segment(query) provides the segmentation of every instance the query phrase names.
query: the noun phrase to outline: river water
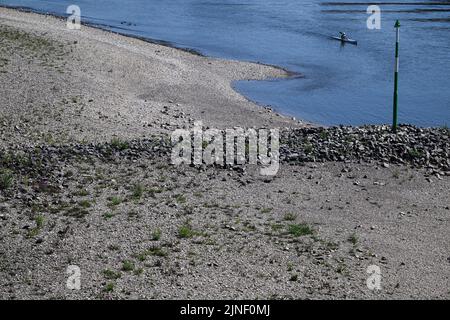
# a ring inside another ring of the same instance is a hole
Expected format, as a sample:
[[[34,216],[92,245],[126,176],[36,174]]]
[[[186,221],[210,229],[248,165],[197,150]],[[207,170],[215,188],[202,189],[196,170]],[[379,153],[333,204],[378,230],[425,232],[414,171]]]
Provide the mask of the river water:
[[[252,81],[239,81],[233,84],[237,90],[258,103],[271,106],[277,111],[316,123],[329,125],[348,124],[352,125],[390,123],[392,116],[392,103],[395,37],[394,23],[397,18],[401,24],[399,95],[399,122],[426,126],[450,125],[450,1],[406,1],[392,0],[377,3],[381,9],[381,30],[371,30],[366,27],[368,1],[356,0],[346,2],[313,0],[111,0],[0,0],[1,5],[19,6],[64,15],[69,4],[79,5],[84,20],[115,31],[167,41],[178,47],[192,48],[210,56],[260,62],[277,65],[302,74],[302,76],[286,80]],[[329,38],[341,30],[347,32],[350,37],[359,41],[358,46],[344,45]]]

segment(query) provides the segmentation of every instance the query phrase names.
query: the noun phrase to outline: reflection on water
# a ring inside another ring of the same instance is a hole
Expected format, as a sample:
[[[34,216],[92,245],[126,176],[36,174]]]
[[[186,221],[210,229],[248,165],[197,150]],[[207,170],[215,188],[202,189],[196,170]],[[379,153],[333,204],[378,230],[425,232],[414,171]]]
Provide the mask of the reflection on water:
[[[438,5],[450,5],[449,1],[431,1],[425,2],[417,1],[403,2],[399,1],[389,2],[381,2],[377,1],[367,2],[358,1],[350,2],[339,2],[335,1],[337,2],[322,2],[321,5],[326,6],[342,6],[365,5],[377,5],[384,6],[389,5],[400,6],[405,5],[410,6],[425,5],[429,6]]]
[[[81,7],[84,19],[108,29],[137,36],[164,40],[180,47],[194,49],[208,55],[274,64],[302,73],[303,77],[287,80],[257,81],[241,81],[234,84],[235,88],[260,104],[271,105],[282,112],[317,123],[337,124],[389,123],[391,119],[395,36],[393,26],[396,19],[401,19],[400,70],[400,121],[424,125],[439,125],[450,124],[449,56],[450,42],[450,1],[396,1],[372,2],[364,1],[276,0],[228,1],[212,0],[77,0],[0,0],[0,4],[23,6],[63,14],[68,5],[75,3]],[[368,4],[379,4],[382,10],[382,30],[368,30],[366,26]],[[341,45],[338,41],[330,40],[331,36],[342,30],[358,41],[358,46]]]
[[[450,22],[450,17],[446,18],[414,18],[410,20],[421,22]]]
[[[450,9],[415,9],[395,10],[383,9],[383,13],[418,13],[439,12],[450,12]],[[337,9],[331,9],[327,10],[321,10],[321,12],[326,13],[365,13],[366,11],[367,10],[361,9],[349,10],[341,9],[343,10]]]

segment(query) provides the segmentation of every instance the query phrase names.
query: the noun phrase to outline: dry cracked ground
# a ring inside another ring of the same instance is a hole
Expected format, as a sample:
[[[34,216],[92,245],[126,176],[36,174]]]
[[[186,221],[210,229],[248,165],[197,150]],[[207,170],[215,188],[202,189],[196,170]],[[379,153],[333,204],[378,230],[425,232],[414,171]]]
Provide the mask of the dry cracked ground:
[[[450,299],[449,177],[426,178],[423,170],[405,166],[334,162],[282,165],[279,173],[272,178],[262,177],[256,167],[228,168],[172,166],[168,156],[157,149],[135,150],[130,137],[160,141],[168,120],[174,127],[185,124],[183,116],[175,117],[173,109],[180,109],[177,114],[189,112],[174,103],[160,109],[158,104],[152,112],[155,130],[127,125],[136,114],[109,117],[94,107],[102,97],[97,97],[93,88],[63,85],[79,81],[70,77],[70,64],[80,56],[75,41],[53,39],[42,33],[34,33],[3,25],[8,23],[0,20],[1,145],[0,160],[0,299],[166,299],[186,298],[307,299],[395,299]],[[67,268],[75,265],[81,269],[81,290],[69,290]],[[367,284],[369,266],[380,267],[381,290],[370,290]]]

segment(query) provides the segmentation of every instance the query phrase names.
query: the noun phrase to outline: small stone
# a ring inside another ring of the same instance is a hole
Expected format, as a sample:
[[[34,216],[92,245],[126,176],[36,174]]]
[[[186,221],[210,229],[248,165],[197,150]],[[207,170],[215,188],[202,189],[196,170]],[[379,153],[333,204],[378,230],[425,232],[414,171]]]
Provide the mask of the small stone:
[[[230,230],[234,231],[237,229],[234,227],[229,225],[225,225],[225,228]]]

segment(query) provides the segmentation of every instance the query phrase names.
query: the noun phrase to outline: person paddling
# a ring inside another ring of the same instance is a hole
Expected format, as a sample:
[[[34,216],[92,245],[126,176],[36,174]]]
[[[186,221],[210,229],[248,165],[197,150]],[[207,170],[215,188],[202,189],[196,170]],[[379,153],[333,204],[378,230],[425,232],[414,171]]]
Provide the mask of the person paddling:
[[[345,32],[340,32],[339,31],[341,40],[345,41],[345,40],[349,39],[348,38]]]

